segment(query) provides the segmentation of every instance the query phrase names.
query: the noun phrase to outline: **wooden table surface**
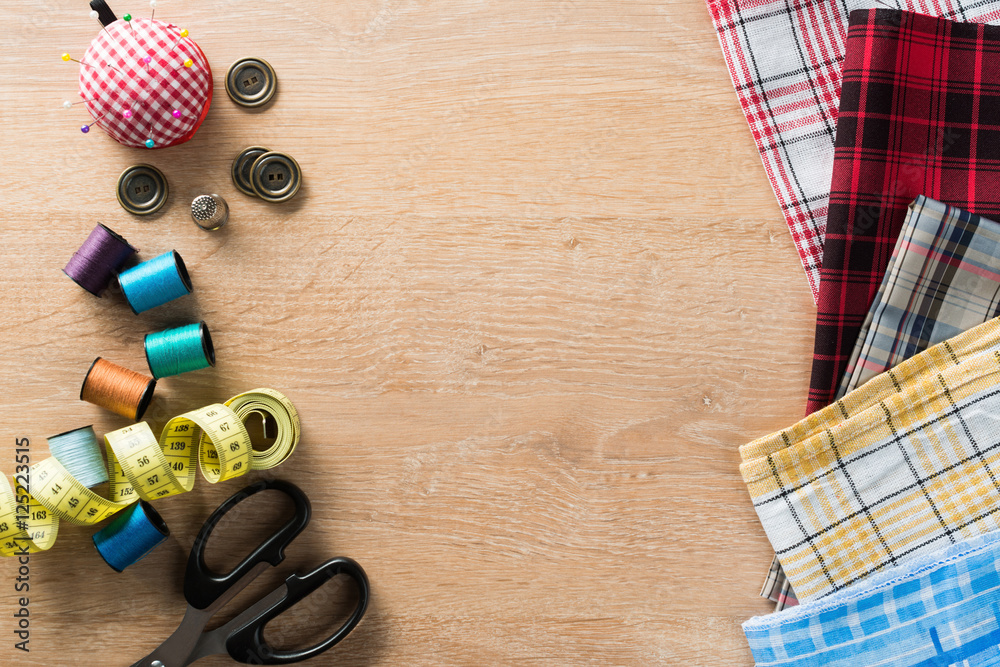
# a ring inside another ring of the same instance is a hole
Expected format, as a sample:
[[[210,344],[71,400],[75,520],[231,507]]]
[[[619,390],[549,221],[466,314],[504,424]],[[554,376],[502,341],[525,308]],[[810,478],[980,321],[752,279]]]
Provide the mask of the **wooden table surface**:
[[[0,377],[6,408],[0,416],[0,469],[13,473],[15,438],[30,438],[33,462],[47,457],[46,436],[91,423],[100,434],[129,422],[78,399],[80,382],[95,355],[144,371],[143,334],[204,318],[215,336],[218,367],[160,381],[149,417],[154,433],[172,416],[262,385],[285,391],[302,413],[304,440],[276,476],[298,483],[313,500],[314,519],[272,581],[336,555],[352,556],[367,568],[374,593],[366,619],[340,647],[309,664],[334,665],[750,665],[741,622],[772,607],[757,595],[772,554],[738,474],[738,445],[795,421],[804,411],[815,313],[802,269],[734,94],[704,0],[369,0],[284,2],[160,0],[156,16],[186,26],[211,60],[217,90],[211,112],[192,142],[158,152],[124,148],[98,130],[82,136],[83,107],[63,111],[60,102],[76,94],[76,65],[59,60],[65,50],[79,57],[98,29],[82,0],[15,0],[6,6],[0,41],[0,132],[3,251]],[[0,563],[0,664],[128,666],[168,636],[183,615],[182,574],[194,536],[214,506],[243,486],[243,479],[212,486],[200,478],[193,492],[156,503],[173,535],[145,561],[116,575],[90,545],[93,530],[65,525],[53,550],[30,558],[30,655],[15,650],[17,563]],[[97,221],[106,223],[138,246],[146,258],[175,247],[192,271],[194,295],[136,317],[116,292],[97,300],[73,284],[60,270]],[[236,192],[229,167],[238,151],[254,143],[290,153],[302,166],[306,185],[289,205],[271,205]],[[166,211],[150,220],[130,216],[115,201],[114,186],[123,168],[144,161],[161,168],[172,187]],[[270,107],[249,113],[226,98],[222,81],[229,64],[242,56],[262,56],[277,69],[280,91]],[[187,205],[202,192],[219,192],[232,207],[229,227],[211,235],[192,225]],[[304,603],[306,612],[277,635],[284,641],[322,614],[319,603]],[[225,537],[220,553],[235,553],[251,526]],[[148,16],[145,1],[111,8]],[[232,665],[225,656],[197,664]]]

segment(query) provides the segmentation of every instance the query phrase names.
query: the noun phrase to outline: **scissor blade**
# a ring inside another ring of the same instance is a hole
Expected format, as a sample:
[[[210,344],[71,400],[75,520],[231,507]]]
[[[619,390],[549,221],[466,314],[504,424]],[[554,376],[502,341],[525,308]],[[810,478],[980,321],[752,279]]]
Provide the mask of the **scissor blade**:
[[[215,613],[229,602],[261,573],[270,567],[269,563],[263,562],[257,564],[209,606],[202,610],[198,610],[189,604],[183,620],[175,632],[154,651],[141,660],[133,664],[132,667],[153,667],[158,660],[161,664],[154,667],[185,667],[208,653],[197,656],[192,655],[202,636],[204,628]]]
[[[287,595],[287,588],[286,584],[281,584],[272,592],[245,610],[226,624],[202,635],[190,657],[192,663],[205,656],[228,653],[225,642],[233,632],[254,620],[261,614]]]
[[[189,606],[181,623],[175,632],[157,648],[147,656],[132,665],[132,667],[152,667],[157,660],[164,667],[185,667],[192,662],[191,655],[201,636],[204,629],[215,610],[211,609],[200,610]]]

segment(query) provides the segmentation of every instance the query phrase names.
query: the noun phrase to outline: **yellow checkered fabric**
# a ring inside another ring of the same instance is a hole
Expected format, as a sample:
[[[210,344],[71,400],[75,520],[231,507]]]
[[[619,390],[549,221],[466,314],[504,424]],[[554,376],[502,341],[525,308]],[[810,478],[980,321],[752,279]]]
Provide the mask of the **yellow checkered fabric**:
[[[995,319],[923,352],[793,426],[741,447],[741,471],[763,526],[800,601],[812,599],[840,589],[875,572],[962,539],[1000,529],[1000,319]]]

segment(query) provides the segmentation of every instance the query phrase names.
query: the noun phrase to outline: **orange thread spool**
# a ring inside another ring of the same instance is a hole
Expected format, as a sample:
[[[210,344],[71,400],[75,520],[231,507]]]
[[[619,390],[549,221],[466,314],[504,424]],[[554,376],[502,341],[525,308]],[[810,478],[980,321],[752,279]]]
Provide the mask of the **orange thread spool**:
[[[139,420],[145,412],[152,398],[156,383],[155,379],[123,367],[100,357],[96,358],[84,379],[80,395],[81,399],[109,410],[132,420]]]

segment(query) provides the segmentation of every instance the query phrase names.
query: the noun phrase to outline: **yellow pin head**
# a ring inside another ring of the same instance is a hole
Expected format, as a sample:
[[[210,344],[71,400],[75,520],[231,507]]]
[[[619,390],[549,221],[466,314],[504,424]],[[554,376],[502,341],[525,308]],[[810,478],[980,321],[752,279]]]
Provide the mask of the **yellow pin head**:
[[[186,28],[179,31],[181,32],[179,33],[182,38],[184,38],[188,37],[189,33],[189,32]]]
[[[69,53],[66,53],[62,54],[61,59],[66,62],[70,61],[71,57]]]
[[[183,62],[184,67],[189,68],[193,66],[193,60],[189,58]]]

